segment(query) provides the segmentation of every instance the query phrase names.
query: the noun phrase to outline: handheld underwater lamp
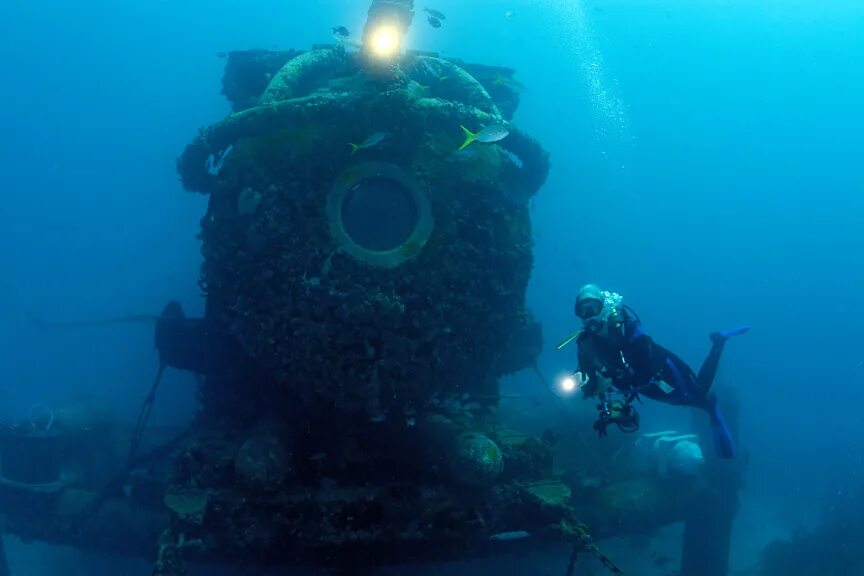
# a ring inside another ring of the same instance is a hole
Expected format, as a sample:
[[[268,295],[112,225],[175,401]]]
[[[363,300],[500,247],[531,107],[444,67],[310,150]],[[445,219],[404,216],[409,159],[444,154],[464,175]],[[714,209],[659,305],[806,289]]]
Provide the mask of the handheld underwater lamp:
[[[575,393],[580,388],[580,383],[575,374],[569,374],[559,378],[558,383],[558,390],[564,395],[569,396]]]
[[[404,38],[413,19],[413,0],[373,0],[369,10],[363,36],[363,51],[370,57],[373,62],[387,63],[395,59],[401,52]]]

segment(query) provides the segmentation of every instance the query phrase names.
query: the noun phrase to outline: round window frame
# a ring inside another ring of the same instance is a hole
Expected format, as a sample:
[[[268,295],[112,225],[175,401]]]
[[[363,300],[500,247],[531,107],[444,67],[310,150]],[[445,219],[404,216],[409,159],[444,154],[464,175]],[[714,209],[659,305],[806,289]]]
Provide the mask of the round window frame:
[[[430,202],[424,190],[413,176],[401,168],[393,164],[381,162],[367,162],[350,166],[338,176],[332,187],[328,196],[326,211],[333,239],[350,255],[356,259],[377,267],[386,268],[394,268],[417,256],[431,236],[434,226]],[[416,223],[413,230],[403,243],[391,249],[380,251],[366,248],[357,243],[346,231],[342,218],[343,206],[347,196],[358,184],[371,179],[393,180],[405,190],[413,203],[417,213]],[[408,252],[404,248],[409,245],[418,247]]]

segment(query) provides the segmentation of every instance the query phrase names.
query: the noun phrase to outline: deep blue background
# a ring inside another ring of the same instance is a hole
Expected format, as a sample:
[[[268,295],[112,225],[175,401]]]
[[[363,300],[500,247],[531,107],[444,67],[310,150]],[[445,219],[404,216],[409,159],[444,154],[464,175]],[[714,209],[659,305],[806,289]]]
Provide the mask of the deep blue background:
[[[653,336],[698,366],[712,330],[743,322],[754,324],[753,332],[728,346],[719,384],[737,389],[744,403],[742,447],[752,455],[737,544],[741,563],[749,563],[767,539],[795,529],[824,495],[861,481],[863,353],[858,324],[864,316],[864,161],[864,5],[855,0],[803,1],[476,1],[437,0],[450,18],[436,31],[418,17],[410,46],[486,63],[513,66],[529,89],[515,121],[539,138],[552,154],[553,170],[532,208],[538,248],[528,303],[543,323],[548,345],[540,366],[551,376],[574,366],[573,352],[553,352],[558,338],[576,328],[571,304],[578,285],[591,280],[619,292],[636,308]],[[330,40],[329,28],[340,23],[359,31],[367,3],[357,0],[274,1],[6,0],[0,7],[0,396],[0,416],[20,418],[33,402],[55,404],[85,398],[131,419],[148,388],[156,364],[149,327],[122,326],[70,334],[46,334],[31,328],[27,314],[74,319],[158,311],[168,298],[179,298],[191,313],[199,312],[197,226],[206,201],[179,189],[173,162],[199,127],[224,117],[229,108],[219,93],[224,51],[257,47],[301,48]],[[193,381],[173,374],[159,397],[153,423],[183,423],[194,409]],[[645,414],[661,427],[687,421],[679,411],[648,409]],[[526,375],[513,384],[529,393],[538,385]]]

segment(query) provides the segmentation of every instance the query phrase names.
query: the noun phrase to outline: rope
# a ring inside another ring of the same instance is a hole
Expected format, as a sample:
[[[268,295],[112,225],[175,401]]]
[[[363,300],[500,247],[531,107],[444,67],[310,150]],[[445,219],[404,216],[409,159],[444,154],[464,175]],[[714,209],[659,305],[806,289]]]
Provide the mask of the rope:
[[[579,526],[574,529],[567,527],[564,531],[575,538],[570,558],[565,572],[565,576],[573,576],[578,558],[579,554],[585,552],[592,555],[599,560],[604,567],[611,573],[617,576],[626,576],[624,572],[609,558],[598,549],[588,533],[586,527]]]
[[[564,416],[570,419],[576,419],[572,413],[568,410],[559,395],[555,393],[548,381],[542,373],[535,362],[532,368],[538,378],[552,397],[554,398],[559,409]],[[578,431],[578,429],[574,429],[573,433],[587,455],[589,455],[592,459],[596,459],[598,455],[588,444],[583,437]]]
[[[47,320],[36,315],[30,314],[30,319],[33,324],[40,328],[49,329],[59,329],[63,330],[89,328],[123,324],[152,324],[158,321],[161,317],[150,314],[135,314],[102,319],[77,321],[63,321]]]
[[[156,393],[167,365],[161,362],[150,391],[143,404],[130,442],[130,450],[127,463],[130,467],[136,457],[139,449],[143,434],[152,411],[153,406],[155,402]]]
[[[104,485],[92,502],[77,514],[76,525],[81,525],[94,515],[106,500],[115,494],[126,480],[130,471],[135,466],[142,438],[155,402],[155,397],[167,364],[161,362],[148,395],[144,401],[134,430],[130,440],[130,448],[126,468]],[[1,571],[0,576],[4,576]]]

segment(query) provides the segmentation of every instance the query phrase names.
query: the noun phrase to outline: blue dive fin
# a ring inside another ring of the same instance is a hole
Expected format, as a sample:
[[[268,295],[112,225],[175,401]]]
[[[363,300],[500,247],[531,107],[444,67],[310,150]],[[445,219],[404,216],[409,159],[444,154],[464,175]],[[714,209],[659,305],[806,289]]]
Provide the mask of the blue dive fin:
[[[735,445],[730,432],[715,397],[709,409],[711,420],[711,425],[718,457],[722,459],[733,459],[736,455]]]
[[[709,336],[714,344],[723,344],[730,338],[747,333],[752,327],[748,325],[743,325],[720,332],[713,333]]]

